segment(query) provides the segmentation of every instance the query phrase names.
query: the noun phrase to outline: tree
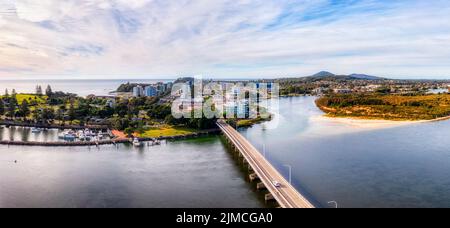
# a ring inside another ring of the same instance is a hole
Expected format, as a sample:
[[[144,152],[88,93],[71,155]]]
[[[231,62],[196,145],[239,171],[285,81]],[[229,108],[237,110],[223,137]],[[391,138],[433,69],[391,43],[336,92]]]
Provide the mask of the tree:
[[[17,94],[15,89],[13,89],[12,92],[12,96],[16,96]]]
[[[61,121],[62,125],[64,125],[64,109],[58,108],[55,112],[55,119]]]
[[[391,90],[389,90],[391,89],[385,86],[384,86],[379,88],[375,91],[378,93],[386,94],[390,93]]]
[[[43,110],[42,108],[40,120],[43,122],[47,123],[49,119],[50,120],[54,120],[55,116],[54,114],[54,110],[50,108],[44,108]]]
[[[19,112],[20,110],[21,116],[22,116],[26,119],[27,117],[30,113],[29,105],[27,101],[25,100],[24,99],[20,107],[20,108]]]
[[[42,89],[42,87],[38,85],[37,87],[36,85],[36,94],[38,95],[42,95],[43,94]]]
[[[46,89],[46,95],[49,97],[53,95],[52,89],[50,85],[48,85]]]
[[[39,119],[40,115],[40,109],[36,108],[30,113],[32,114],[32,118],[36,121]]]
[[[5,111],[5,107],[4,103],[2,99],[0,99],[0,116],[3,115],[4,115]]]
[[[125,135],[126,133],[128,137],[131,137],[134,132],[134,129],[131,127],[127,127],[124,131]]]
[[[5,89],[5,92],[4,96],[6,97],[10,96],[9,95],[8,89]]]
[[[15,96],[13,96],[9,99],[8,112],[7,114],[9,116],[7,117],[14,118],[16,113],[15,114],[17,104],[17,100]]]
[[[128,105],[127,100],[125,100],[120,102],[116,105],[115,109],[115,113],[119,115],[119,117],[125,117],[125,116],[127,113],[128,109]]]
[[[75,120],[76,117],[75,112],[73,101],[71,101],[70,106],[68,112],[68,116],[70,121],[73,122],[71,121]]]

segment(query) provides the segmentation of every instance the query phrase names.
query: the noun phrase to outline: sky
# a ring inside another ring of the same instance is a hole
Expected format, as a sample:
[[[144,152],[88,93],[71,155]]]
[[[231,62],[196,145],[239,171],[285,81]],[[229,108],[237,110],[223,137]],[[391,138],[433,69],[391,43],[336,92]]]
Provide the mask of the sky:
[[[0,79],[33,79],[50,78],[67,79],[168,78],[198,75],[211,78],[269,78],[307,76],[324,70],[339,74],[361,73],[394,78],[450,79],[450,2],[445,0],[239,0],[33,0],[0,0]]]

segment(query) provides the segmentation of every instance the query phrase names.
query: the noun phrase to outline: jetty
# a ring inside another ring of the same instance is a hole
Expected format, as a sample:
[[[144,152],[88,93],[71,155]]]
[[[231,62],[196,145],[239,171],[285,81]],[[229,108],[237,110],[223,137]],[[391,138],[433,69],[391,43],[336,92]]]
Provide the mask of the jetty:
[[[131,143],[132,139],[125,137],[117,137],[109,140],[87,141],[53,141],[49,142],[27,141],[12,141],[6,140],[0,141],[0,145],[21,146],[30,146],[53,147],[63,147],[86,146],[96,146],[113,144],[116,145],[116,144]],[[137,138],[141,142],[155,141],[170,140],[175,140],[195,138],[200,137],[212,135],[220,133],[220,129],[210,129],[212,130],[207,130],[189,134],[173,136],[168,136],[152,138]],[[108,130],[108,133],[112,135],[111,131]]]

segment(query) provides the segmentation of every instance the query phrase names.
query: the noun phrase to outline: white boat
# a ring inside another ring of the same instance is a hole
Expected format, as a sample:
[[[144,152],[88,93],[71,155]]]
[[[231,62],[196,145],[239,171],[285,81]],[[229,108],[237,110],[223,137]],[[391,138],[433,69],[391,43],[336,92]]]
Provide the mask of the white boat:
[[[59,137],[57,138],[61,139],[71,141],[75,140],[77,138],[77,134],[76,136],[75,132],[71,131],[65,131],[57,136]]]
[[[34,128],[34,126],[31,130],[32,133],[41,133],[43,130],[40,128]]]
[[[140,142],[138,138],[134,138],[133,143],[134,146],[137,147],[141,147],[143,145],[142,142]]]
[[[76,139],[76,135],[74,134],[68,134],[66,135],[65,135],[64,139],[66,140],[70,140],[71,141]]]
[[[98,133],[96,137],[98,140],[102,140],[103,139],[103,135],[100,133]]]
[[[90,130],[89,129],[85,129],[84,132],[85,136],[90,137],[92,137],[96,135]]]
[[[80,141],[85,141],[86,139],[86,137],[83,131],[78,131],[77,136]]]

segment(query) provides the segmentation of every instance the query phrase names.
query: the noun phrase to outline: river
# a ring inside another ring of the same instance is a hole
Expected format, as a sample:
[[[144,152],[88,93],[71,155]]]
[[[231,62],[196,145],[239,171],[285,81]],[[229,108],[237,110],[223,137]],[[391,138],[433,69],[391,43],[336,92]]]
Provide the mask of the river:
[[[240,131],[262,152],[265,144],[267,158],[288,178],[289,172],[287,165],[292,166],[292,178],[294,186],[302,191],[322,207],[336,206],[329,201],[337,201],[340,207],[450,207],[450,121],[423,123],[383,129],[365,129],[336,122],[318,121],[317,117],[323,114],[314,104],[314,97],[283,98],[280,102],[281,117],[277,128],[264,130],[264,124]]]
[[[160,146],[139,148],[126,145],[121,145],[117,148],[113,146],[103,146],[98,149],[94,147],[51,148],[37,147],[14,147],[0,146],[0,207],[66,207],[70,208],[113,207],[127,208],[132,207],[149,207],[164,208],[171,207],[204,208],[224,207],[228,208],[241,207],[257,208],[265,206],[261,201],[258,195],[246,181],[238,165],[226,150],[219,136],[205,138],[171,142]]]

